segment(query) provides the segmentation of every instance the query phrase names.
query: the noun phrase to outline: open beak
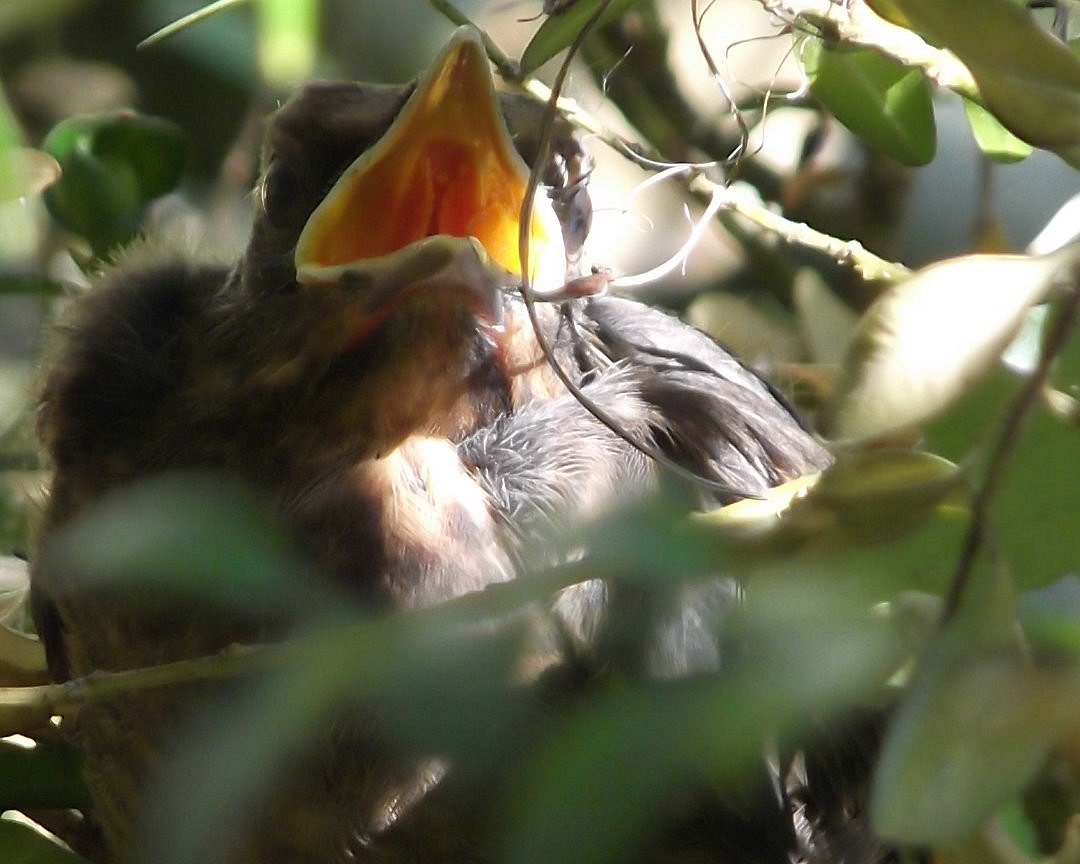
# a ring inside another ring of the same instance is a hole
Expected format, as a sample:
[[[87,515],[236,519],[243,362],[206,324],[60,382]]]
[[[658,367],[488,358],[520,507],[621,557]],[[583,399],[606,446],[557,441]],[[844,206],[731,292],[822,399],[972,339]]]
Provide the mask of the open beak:
[[[349,283],[371,291],[364,305],[371,311],[402,287],[446,282],[449,287],[464,284],[484,303],[501,309],[501,290],[520,283],[519,220],[530,171],[514,148],[497,102],[489,66],[476,30],[460,27],[420,83],[384,136],[347,168],[311,216],[301,234],[294,254],[298,281],[308,285]],[[533,282],[562,282],[565,260],[559,226],[544,195],[537,195],[529,232],[529,265]]]

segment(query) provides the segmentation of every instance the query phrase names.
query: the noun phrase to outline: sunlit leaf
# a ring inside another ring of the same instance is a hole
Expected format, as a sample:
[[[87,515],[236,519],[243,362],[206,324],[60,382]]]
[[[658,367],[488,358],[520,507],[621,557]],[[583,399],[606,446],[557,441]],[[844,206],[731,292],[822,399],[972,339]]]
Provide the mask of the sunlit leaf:
[[[844,375],[825,417],[826,434],[842,438],[868,438],[924,421],[946,407],[991,368],[1006,345],[1014,337],[1029,307],[1043,299],[1064,262],[1060,257],[1001,256],[985,255],[953,259],[929,266],[887,290],[862,317],[846,361]]]
[[[1055,213],[1039,233],[1031,242],[1027,250],[1031,254],[1042,255],[1058,250],[1080,236],[1080,193],[1077,193],[1064,203]]]
[[[590,19],[603,4],[604,0],[578,0],[558,13],[547,17],[525,49],[520,61],[522,74],[529,75],[572,43]],[[601,26],[622,14],[639,0],[612,0],[596,26]]]
[[[968,68],[977,82],[983,103],[1012,133],[1032,144],[1054,150],[1071,164],[1080,167],[1080,57],[1035,22],[1021,4],[1007,0],[868,0],[870,6],[886,15],[902,14],[909,26],[933,44],[952,50]]]
[[[1020,161],[1030,155],[1034,148],[1005,129],[997,119],[985,109],[976,103],[965,99],[964,104],[965,113],[972,130],[976,142],[983,153],[994,160],[1007,163]]]
[[[905,164],[922,165],[932,160],[936,147],[936,135],[930,89],[920,70],[909,68],[872,49],[834,49],[815,36],[804,38],[800,55],[811,91],[834,116],[869,145]]]

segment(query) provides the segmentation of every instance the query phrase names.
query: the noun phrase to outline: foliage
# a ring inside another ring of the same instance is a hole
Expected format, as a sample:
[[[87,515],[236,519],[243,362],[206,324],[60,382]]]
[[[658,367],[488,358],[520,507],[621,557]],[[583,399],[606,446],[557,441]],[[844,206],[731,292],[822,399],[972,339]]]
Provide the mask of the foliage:
[[[44,717],[87,700],[182,680],[237,679],[240,697],[172,759],[152,803],[156,861],[213,861],[217,839],[320,717],[346,697],[384,705],[410,752],[447,756],[459,771],[487,773],[507,796],[501,849],[507,861],[622,861],[657,831],[657,814],[690,782],[729,793],[755,783],[766,738],[785,747],[858,711],[886,707],[893,716],[873,778],[869,818],[888,840],[931,848],[946,861],[1074,861],[1080,793],[1080,564],[1078,463],[1080,251],[1075,224],[1058,225],[1028,252],[983,254],[992,230],[948,260],[913,269],[872,253],[906,228],[902,214],[873,236],[856,199],[837,206],[835,192],[851,174],[873,186],[888,159],[919,166],[934,157],[942,92],[961,94],[977,145],[993,160],[1053,154],[1074,167],[1080,164],[1080,57],[1014,0],[787,0],[762,4],[779,20],[813,98],[793,103],[805,118],[836,119],[862,141],[840,175],[816,171],[812,135],[801,158],[777,170],[744,139],[769,106],[750,93],[729,104],[720,85],[707,112],[690,103],[685,71],[669,54],[669,14],[692,18],[708,68],[718,75],[697,2],[615,1],[582,47],[586,63],[635,132],[619,134],[576,104],[567,106],[575,122],[624,153],[712,163],[684,173],[683,198],[713,201],[740,262],[701,284],[728,314],[737,300],[777,333],[784,357],[762,357],[833,441],[838,462],[818,480],[691,518],[683,489],[617,513],[565,540],[565,550],[590,549],[584,562],[554,567],[538,561],[527,578],[436,607],[357,621],[343,615],[341,597],[308,595],[296,553],[244,493],[203,477],[137,486],[76,522],[59,551],[83,571],[148,589],[138,574],[153,573],[169,589],[242,611],[303,610],[306,632],[288,645],[35,690],[8,660],[27,647],[13,612],[1,618],[19,649],[0,647],[0,724],[40,740],[33,750],[0,750],[0,789],[11,812],[84,807],[86,793]],[[58,284],[94,266],[145,226],[159,200],[180,185],[208,224],[220,199],[243,200],[258,147],[238,128],[232,157],[249,168],[243,180],[182,177],[186,140],[169,120],[130,112],[59,118],[47,136],[26,137],[30,121],[0,104],[0,208],[0,219],[19,219],[31,240],[13,251],[0,240],[0,291],[57,311]],[[557,589],[600,576],[642,602],[612,605],[612,633],[625,623],[633,636],[597,646],[608,672],[563,710],[536,716],[529,689],[515,682],[532,645],[526,608],[545,606]],[[659,682],[635,673],[651,618],[686,591],[714,584],[719,574],[740,579],[748,598],[723,624],[741,649],[721,674]],[[318,40],[315,4],[264,3],[255,22],[265,97],[290,80],[345,61]],[[505,83],[544,95],[536,71],[567,47],[604,3],[581,0],[551,6],[519,60],[488,45]],[[27,460],[29,407],[0,421],[4,553],[27,550],[26,513],[7,513],[44,467]],[[0,858],[28,862],[84,860],[6,816],[0,823]],[[54,2],[41,12],[60,31],[78,4]],[[0,18],[0,42],[23,29],[42,23]],[[90,856],[92,842],[74,829],[64,839]],[[45,186],[51,222],[29,204]],[[1053,776],[1053,807],[1031,804]],[[452,21],[465,17],[451,3],[431,2]]]

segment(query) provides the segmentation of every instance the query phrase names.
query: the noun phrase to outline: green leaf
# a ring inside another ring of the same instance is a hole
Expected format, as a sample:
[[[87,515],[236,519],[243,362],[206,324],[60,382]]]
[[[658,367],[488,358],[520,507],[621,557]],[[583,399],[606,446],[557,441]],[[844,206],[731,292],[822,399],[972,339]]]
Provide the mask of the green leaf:
[[[76,117],[63,121],[50,131],[42,147],[60,163],[63,174],[46,192],[45,201],[54,217],[65,226],[87,238],[96,255],[103,257],[117,246],[130,240],[138,230],[147,203],[175,188],[181,178],[187,154],[187,138],[177,126],[163,119],[126,112],[112,112],[107,114]]]
[[[312,75],[318,55],[319,19],[319,5],[317,0],[261,0],[256,6],[259,66],[264,79],[270,85],[280,87],[291,86]]]
[[[1020,599],[1020,619],[1027,634],[1038,643],[1045,645],[1055,645],[1073,652],[1080,658],[1080,575],[1070,574],[1047,586],[1026,592]]]
[[[796,579],[783,583],[758,586],[738,627],[743,664],[735,664],[724,676],[662,683],[650,682],[611,691],[559,726],[530,757],[522,790],[512,804],[504,859],[527,864],[558,861],[562,864],[591,864],[632,859],[659,824],[679,792],[692,788],[744,789],[757,778],[765,735],[789,735],[818,711],[837,711],[881,682],[896,660],[892,629],[866,615],[853,600]]]
[[[89,804],[90,795],[83,781],[81,753],[69,745],[55,743],[38,745],[30,749],[0,740],[0,810],[21,809],[36,809],[83,808]]]
[[[563,10],[548,16],[524,50],[520,62],[522,75],[529,75],[572,43],[592,16],[600,7],[605,0],[579,0]],[[613,0],[600,18],[597,26],[602,26],[625,12],[640,0]]]
[[[4,276],[0,275],[0,296],[9,295],[33,295],[47,297],[61,296],[65,290],[63,285],[39,274],[33,275],[14,275]]]
[[[323,628],[291,646],[299,650],[295,663],[231,693],[226,703],[210,705],[181,729],[147,798],[147,859],[166,864],[195,864],[223,859],[223,847],[232,837],[221,830],[223,820],[241,833],[255,807],[261,807],[268,788],[288,781],[298,753],[323,754],[328,743],[355,734],[397,754],[399,767],[437,752],[453,760],[455,766],[466,770],[480,763],[487,771],[506,754],[502,738],[522,727],[514,711],[513,691],[508,685],[520,642],[517,628],[485,625],[460,628],[456,612],[448,607],[404,613],[368,622],[323,621]],[[314,770],[331,770],[330,764],[302,762],[302,784]],[[338,753],[337,758],[367,759],[370,753]],[[381,766],[389,780],[389,758]],[[378,705],[378,712],[356,708]],[[342,770],[359,771],[355,764]]]
[[[40,2],[0,2],[0,39],[7,41],[11,40],[22,31],[53,27],[57,26],[57,22],[69,15],[79,7],[87,4],[87,0],[40,0]]]
[[[862,542],[876,542],[902,536],[914,530],[933,514],[938,505],[963,483],[963,474],[949,461],[925,452],[881,449],[844,454],[823,474],[820,482],[805,499],[794,506],[791,519],[806,518],[805,510],[825,511],[854,538]]]
[[[0,822],[0,855],[7,864],[91,864],[87,860],[64,848],[27,825],[16,822],[9,818],[2,818]]]
[[[842,362],[852,338],[857,320],[857,314],[852,308],[839,299],[816,271],[810,268],[801,268],[796,274],[794,284],[794,301],[799,323],[813,362],[820,364],[838,364]]]
[[[963,102],[966,116],[980,150],[989,158],[1005,163],[1021,161],[1033,152],[1034,148],[1011,133],[991,114],[981,106],[965,98]]]
[[[1056,404],[1057,414],[1066,418],[1075,425],[1080,425],[1080,335],[1075,327],[1071,331],[1069,340],[1057,357],[1051,370],[1049,384],[1052,389],[1045,395]],[[1062,296],[1054,299],[1048,306],[1041,335],[1044,340],[1048,331],[1058,324],[1061,316],[1065,314],[1066,297]]]
[[[803,40],[800,55],[812,92],[835,117],[870,146],[907,165],[924,165],[932,159],[936,148],[936,136],[930,88],[919,69],[910,69],[872,49],[833,49],[818,37],[808,36]]]
[[[993,525],[1020,587],[1029,588],[1047,584],[1070,572],[1080,572],[1080,537],[1076,530],[1076,514],[1080,512],[1080,486],[1069,466],[1074,465],[1080,452],[1080,428],[1061,423],[1047,411],[1039,409],[1033,412],[1015,449],[1011,454],[1006,477],[992,509]]]
[[[301,584],[304,570],[267,509],[245,488],[212,476],[174,474],[154,477],[114,493],[83,512],[56,537],[47,551],[48,566],[61,568],[92,585],[124,585],[127,589],[162,590],[243,609],[307,602],[317,598],[314,587]]]
[[[990,370],[1019,329],[1029,307],[1042,300],[1071,253],[1067,251],[1048,256],[984,255],[952,259],[928,266],[886,290],[865,313],[859,325],[846,360],[843,375],[823,420],[827,435],[844,438],[869,438],[921,423],[945,408],[970,388],[973,382]]]
[[[869,6],[884,13],[903,15],[911,28],[930,42],[953,51],[968,68],[977,82],[983,103],[1013,134],[1034,145],[1053,150],[1074,166],[1080,167],[1080,59],[1064,44],[1040,27],[1020,4],[1008,0],[869,0]]]
[[[871,824],[884,837],[914,844],[938,845],[960,841],[1015,797],[1036,772],[1061,731],[1075,721],[1079,710],[1074,676],[1035,673],[1017,642],[989,635],[986,620],[971,619],[965,626],[953,627],[925,657],[912,686],[890,726],[875,775],[871,799]]]

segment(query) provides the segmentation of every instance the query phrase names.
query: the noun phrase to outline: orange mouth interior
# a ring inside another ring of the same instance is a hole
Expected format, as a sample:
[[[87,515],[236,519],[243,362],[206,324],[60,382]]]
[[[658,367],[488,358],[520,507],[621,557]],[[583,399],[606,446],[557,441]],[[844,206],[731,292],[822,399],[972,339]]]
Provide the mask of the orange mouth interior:
[[[513,147],[497,105],[488,64],[477,36],[467,32],[457,34],[421,83],[383,138],[348,168],[304,227],[296,253],[298,267],[333,267],[388,256],[424,238],[440,235],[476,238],[494,263],[515,274],[522,272],[518,248],[519,217],[528,181],[528,170]],[[534,215],[530,233],[530,253],[548,241],[548,233]]]

